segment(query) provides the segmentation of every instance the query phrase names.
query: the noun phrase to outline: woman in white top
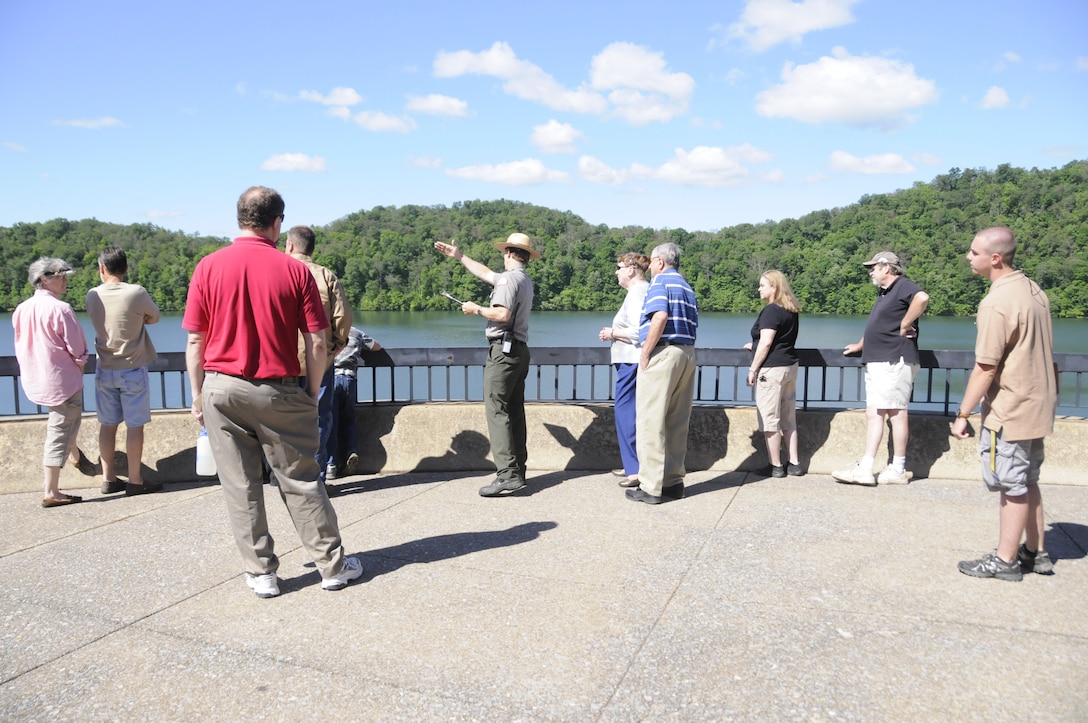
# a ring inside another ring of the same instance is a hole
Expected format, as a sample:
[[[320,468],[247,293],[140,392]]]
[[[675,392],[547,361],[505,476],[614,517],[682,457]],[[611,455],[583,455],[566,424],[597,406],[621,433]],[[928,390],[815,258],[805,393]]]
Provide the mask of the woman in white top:
[[[638,485],[639,465],[636,452],[636,411],[635,400],[636,380],[639,362],[639,328],[643,303],[649,286],[646,276],[649,266],[649,258],[642,254],[631,252],[620,255],[617,259],[616,277],[619,285],[627,291],[623,304],[615,316],[611,326],[602,328],[599,335],[599,340],[611,342],[611,361],[616,371],[614,415],[623,469],[613,470],[613,474],[622,478],[619,483],[622,487],[634,487]]]

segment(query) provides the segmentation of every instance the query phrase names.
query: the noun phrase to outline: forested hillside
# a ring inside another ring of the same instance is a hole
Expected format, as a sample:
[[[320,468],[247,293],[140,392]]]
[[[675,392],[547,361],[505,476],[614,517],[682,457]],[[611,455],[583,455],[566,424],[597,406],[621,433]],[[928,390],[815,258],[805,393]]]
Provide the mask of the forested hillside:
[[[1077,161],[1056,169],[1028,171],[1003,165],[994,170],[953,169],[929,182],[890,194],[866,196],[848,207],[816,211],[797,219],[735,226],[714,232],[590,225],[576,215],[513,201],[469,201],[448,207],[382,207],[356,212],[318,229],[316,260],[339,274],[355,308],[369,310],[420,310],[450,308],[440,291],[483,302],[489,289],[459,266],[433,251],[432,241],[456,239],[469,255],[498,269],[501,257],[492,244],[516,230],[529,234],[544,255],[529,268],[536,286],[535,308],[550,310],[613,310],[623,298],[613,274],[615,255],[632,249],[648,253],[657,242],[674,241],[683,249],[682,270],[696,290],[703,311],[751,312],[760,307],[755,288],[761,271],[776,267],[787,273],[806,313],[868,313],[874,294],[861,263],[878,250],[894,250],[905,261],[909,275],[931,294],[930,315],[972,314],[985,290],[983,281],[973,278],[963,257],[975,230],[1000,223],[1012,227],[1021,244],[1016,263],[1047,290],[1055,315],[1083,318],[1088,312],[1088,161]],[[102,246],[116,242],[130,252],[130,280],[146,286],[164,311],[183,309],[187,282],[196,261],[229,239],[190,236],[147,225],[122,226],[91,220],[59,220],[0,228],[0,308],[10,310],[31,292],[26,282],[26,266],[39,255],[61,256],[82,270],[70,283],[69,301],[81,310],[86,289],[98,283],[95,257]]]

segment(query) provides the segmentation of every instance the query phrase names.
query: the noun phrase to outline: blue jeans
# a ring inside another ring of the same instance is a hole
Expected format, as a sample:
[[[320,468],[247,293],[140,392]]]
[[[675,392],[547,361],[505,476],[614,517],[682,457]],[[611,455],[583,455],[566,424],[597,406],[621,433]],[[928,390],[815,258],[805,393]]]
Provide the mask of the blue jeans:
[[[639,473],[636,439],[636,384],[639,364],[617,363],[613,365],[616,371],[614,414],[620,453],[625,473],[628,477]]]
[[[327,445],[328,461],[339,469],[345,464],[349,455],[357,451],[355,406],[357,399],[357,377],[343,374],[334,375],[332,406],[332,431]]]
[[[318,417],[319,445],[315,458],[319,468],[319,481],[324,482],[326,476],[325,472],[329,457],[328,450],[329,440],[333,422],[333,390],[334,368],[330,367],[322,378],[318,399]],[[308,386],[307,377],[299,376],[299,386],[304,389]]]

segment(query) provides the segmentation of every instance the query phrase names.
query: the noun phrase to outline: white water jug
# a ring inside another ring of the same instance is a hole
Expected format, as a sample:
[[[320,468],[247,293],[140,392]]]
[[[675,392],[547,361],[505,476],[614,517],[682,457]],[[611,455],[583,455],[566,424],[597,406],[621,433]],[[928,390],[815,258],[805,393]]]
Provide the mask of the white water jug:
[[[206,428],[202,427],[197,441],[196,450],[196,474],[199,476],[212,476],[217,474],[217,467],[213,456],[209,439],[207,435]]]

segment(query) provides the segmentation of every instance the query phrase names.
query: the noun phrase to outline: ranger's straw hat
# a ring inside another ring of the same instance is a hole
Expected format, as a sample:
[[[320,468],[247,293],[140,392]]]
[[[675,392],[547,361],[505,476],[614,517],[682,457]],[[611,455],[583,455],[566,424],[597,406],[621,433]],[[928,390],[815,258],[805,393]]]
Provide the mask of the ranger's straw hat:
[[[531,259],[538,259],[542,255],[532,247],[531,239],[526,235],[522,233],[512,233],[505,242],[499,242],[494,245],[498,250],[504,250],[508,248],[513,248],[520,249],[527,252]]]

